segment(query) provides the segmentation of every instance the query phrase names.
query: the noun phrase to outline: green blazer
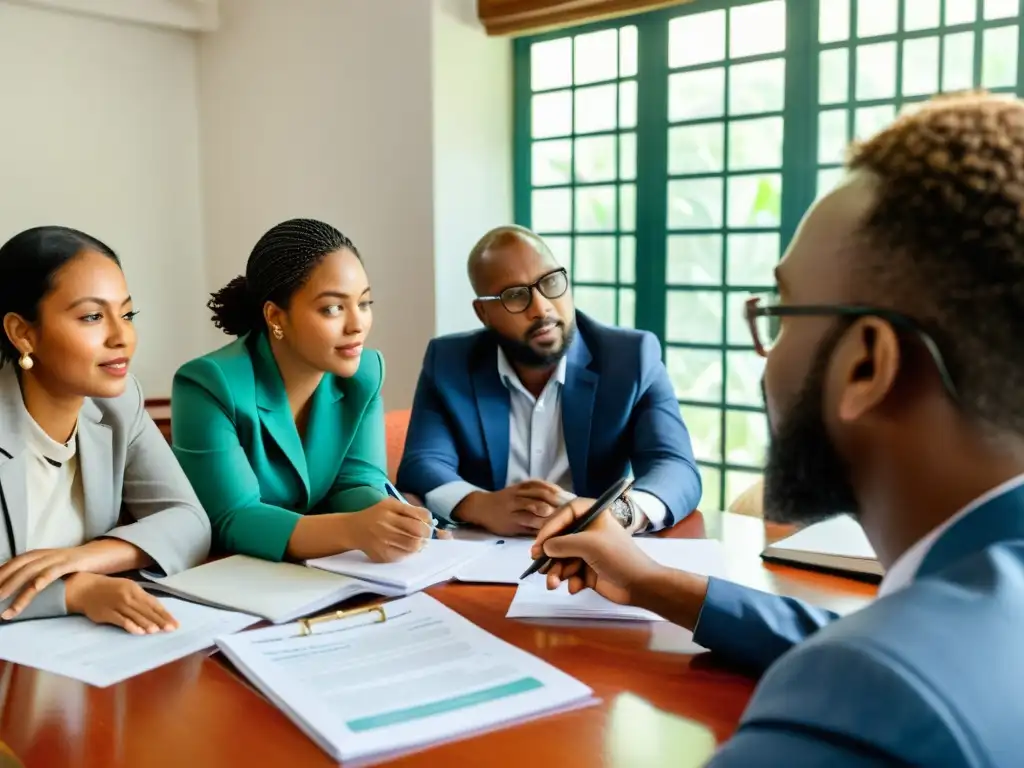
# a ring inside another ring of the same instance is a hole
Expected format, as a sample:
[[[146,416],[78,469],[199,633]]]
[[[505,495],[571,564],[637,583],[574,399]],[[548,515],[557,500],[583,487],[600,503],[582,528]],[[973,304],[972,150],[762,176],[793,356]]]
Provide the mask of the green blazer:
[[[300,438],[292,416],[283,382],[265,334],[251,334],[182,366],[174,378],[171,402],[173,449],[211,520],[216,545],[225,550],[277,561],[283,559],[290,536],[302,514],[361,511],[386,498],[386,449],[383,407],[380,392],[384,377],[384,360],[378,351],[365,350],[356,376],[346,379],[327,374],[313,395],[305,439]]]

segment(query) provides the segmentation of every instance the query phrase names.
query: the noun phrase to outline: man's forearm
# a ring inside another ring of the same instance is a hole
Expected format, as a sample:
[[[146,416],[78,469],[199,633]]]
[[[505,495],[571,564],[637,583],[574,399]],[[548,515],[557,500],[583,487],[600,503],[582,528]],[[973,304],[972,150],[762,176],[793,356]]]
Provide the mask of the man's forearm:
[[[635,604],[689,630],[693,630],[700,615],[708,585],[708,578],[665,567],[660,567],[633,589]]]

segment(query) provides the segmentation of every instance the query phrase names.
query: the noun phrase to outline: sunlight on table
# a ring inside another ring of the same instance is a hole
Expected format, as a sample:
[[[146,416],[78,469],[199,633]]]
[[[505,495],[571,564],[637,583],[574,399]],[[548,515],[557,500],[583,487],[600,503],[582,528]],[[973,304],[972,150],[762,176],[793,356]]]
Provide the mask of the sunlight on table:
[[[687,719],[666,713],[631,694],[622,694],[615,699],[610,711],[605,750],[607,765],[624,768],[664,768],[666,755],[672,755],[671,762],[674,768],[696,768],[705,764],[716,749],[716,741],[712,732],[704,726]]]

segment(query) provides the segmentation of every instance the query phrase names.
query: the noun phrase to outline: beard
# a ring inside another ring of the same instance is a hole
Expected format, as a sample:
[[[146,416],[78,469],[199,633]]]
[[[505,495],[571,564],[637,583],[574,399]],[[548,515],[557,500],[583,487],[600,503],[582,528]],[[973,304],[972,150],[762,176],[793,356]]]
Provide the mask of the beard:
[[[834,334],[819,345],[811,370],[796,400],[774,429],[769,416],[770,441],[764,476],[764,516],[772,522],[808,525],[844,513],[857,514],[857,499],[849,477],[849,470],[833,444],[824,422],[824,381],[829,360],[841,334]]]
[[[567,324],[560,321],[556,321],[563,333],[563,338],[560,344],[547,350],[538,350],[527,341],[531,335],[550,322],[540,319],[531,325],[522,339],[509,338],[489,328],[489,332],[511,363],[520,365],[530,368],[546,368],[557,364],[568,351],[571,346],[576,334],[576,324],[571,321]]]

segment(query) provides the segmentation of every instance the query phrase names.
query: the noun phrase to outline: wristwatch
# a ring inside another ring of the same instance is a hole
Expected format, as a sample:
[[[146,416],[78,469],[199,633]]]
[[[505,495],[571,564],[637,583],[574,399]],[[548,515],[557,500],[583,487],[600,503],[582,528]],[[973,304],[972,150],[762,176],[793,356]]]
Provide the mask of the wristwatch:
[[[627,530],[632,526],[635,519],[635,513],[633,503],[628,497],[624,495],[614,501],[610,509],[612,516]]]

